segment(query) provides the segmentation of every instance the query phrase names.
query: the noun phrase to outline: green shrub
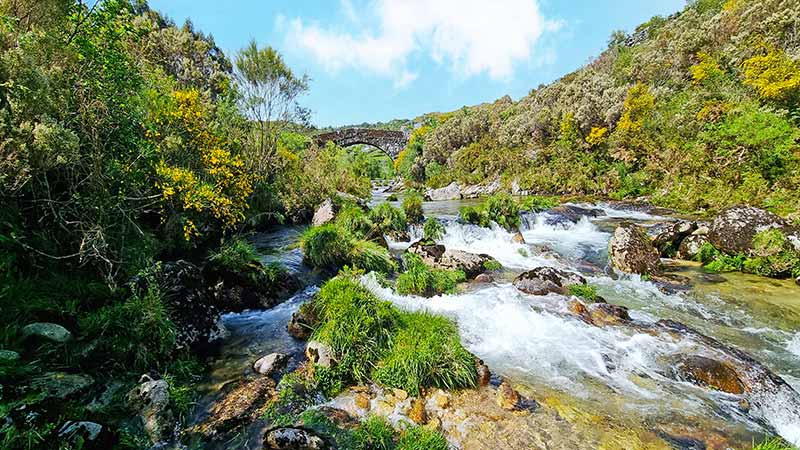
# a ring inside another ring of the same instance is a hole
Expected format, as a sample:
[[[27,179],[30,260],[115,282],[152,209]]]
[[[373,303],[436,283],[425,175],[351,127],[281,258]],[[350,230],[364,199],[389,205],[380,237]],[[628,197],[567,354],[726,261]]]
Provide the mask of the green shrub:
[[[370,234],[374,228],[374,224],[366,212],[360,206],[350,203],[342,205],[336,217],[336,224],[357,237],[364,237]]]
[[[444,226],[438,219],[431,217],[425,221],[423,228],[423,237],[424,241],[431,243],[435,242],[440,239],[444,236],[446,231]]]
[[[423,202],[423,197],[418,191],[407,191],[403,200],[402,206],[408,221],[415,223],[421,222],[423,218],[423,210],[422,206]]]
[[[420,427],[411,427],[403,433],[395,450],[448,450],[450,445],[442,434],[436,431]]]
[[[277,395],[269,404],[264,413],[264,418],[268,420],[272,426],[279,427],[284,426],[292,426],[298,419],[303,412],[318,402],[316,391],[316,387],[312,381],[307,380],[297,372],[294,372],[283,376],[276,388]]]
[[[753,239],[753,247],[752,256],[745,261],[743,271],[763,276],[778,278],[800,274],[800,252],[796,251],[783,232],[777,229],[770,229],[756,234]]]
[[[596,301],[598,297],[597,290],[595,286],[588,284],[573,284],[568,286],[568,290],[569,294],[586,300],[592,302]]]
[[[440,269],[435,269],[426,265],[417,254],[407,253],[403,256],[406,268],[405,272],[398,276],[396,283],[397,292],[403,295],[416,295],[429,297],[442,294],[450,294],[455,292],[456,285],[466,279],[465,275],[463,271],[451,271]]]
[[[259,256],[252,244],[242,239],[238,238],[231,241],[224,243],[218,251],[211,253],[208,259],[213,263],[232,272],[243,272],[251,263],[259,261]]]
[[[406,231],[408,227],[406,216],[403,210],[395,207],[388,203],[383,203],[370,210],[369,215],[370,219],[381,235],[386,234],[391,231],[398,231],[396,232]]]
[[[462,207],[459,212],[460,217],[464,222],[484,227],[489,227],[493,221],[507,230],[513,230],[518,229],[521,220],[519,215],[520,207],[514,198],[507,194],[498,194],[488,197],[484,203],[476,207]]]
[[[391,345],[381,358],[374,373],[374,379],[384,385],[405,390],[414,396],[419,396],[421,387],[437,387],[448,390],[472,387],[476,382],[476,376],[474,356],[464,349],[460,342],[458,331],[455,325],[448,319],[422,312],[401,313],[397,331],[391,340]]]
[[[466,206],[459,209],[459,216],[461,220],[467,223],[476,225],[484,227],[488,227],[491,225],[488,213],[485,211],[476,207],[470,206]]]
[[[317,267],[328,268],[337,268],[349,263],[349,253],[353,246],[354,238],[348,231],[339,225],[330,223],[317,227],[310,228],[303,233],[300,240],[305,258]]]
[[[383,418],[378,416],[370,416],[356,428],[353,433],[353,446],[354,450],[393,450],[394,446],[395,432],[390,423]]]
[[[352,265],[367,272],[371,271],[388,274],[392,273],[397,269],[395,261],[387,249],[372,241],[359,240],[354,243],[349,255],[349,260]]]
[[[707,264],[711,262],[721,256],[721,252],[714,247],[711,243],[705,242],[700,248],[694,258],[694,260],[698,261],[704,264]]]
[[[519,202],[519,209],[525,211],[541,211],[556,207],[561,203],[557,197],[530,196],[525,198]]]

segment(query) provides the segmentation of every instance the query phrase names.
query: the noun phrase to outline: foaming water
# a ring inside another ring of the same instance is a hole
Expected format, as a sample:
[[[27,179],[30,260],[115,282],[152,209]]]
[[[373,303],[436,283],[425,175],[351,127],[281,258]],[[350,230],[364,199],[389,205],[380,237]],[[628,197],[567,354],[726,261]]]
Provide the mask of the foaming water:
[[[600,259],[605,253],[610,234],[602,231],[585,216],[576,223],[569,222],[559,223],[552,221],[554,217],[547,213],[541,213],[533,215],[526,215],[523,225],[522,234],[528,244],[545,245],[566,257],[572,259],[583,258],[593,260]]]

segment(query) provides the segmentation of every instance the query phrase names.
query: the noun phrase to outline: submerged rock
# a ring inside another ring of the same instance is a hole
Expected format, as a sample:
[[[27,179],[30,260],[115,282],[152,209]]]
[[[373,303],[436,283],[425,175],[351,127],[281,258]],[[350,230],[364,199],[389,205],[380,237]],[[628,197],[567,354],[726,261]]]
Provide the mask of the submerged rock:
[[[523,273],[516,278],[513,283],[516,288],[523,292],[534,295],[546,295],[550,293],[555,293],[563,295],[567,294],[569,285],[582,284],[586,284],[586,280],[581,276],[576,273],[561,270],[550,267],[539,267]]]
[[[256,372],[263,375],[271,375],[283,369],[288,361],[290,356],[282,353],[272,353],[259,359],[255,362],[253,367]]]
[[[654,237],[652,242],[654,247],[658,250],[663,257],[671,257],[676,254],[683,241],[697,229],[697,222],[680,221],[666,227],[665,229]]]
[[[449,185],[445,187],[437,189],[429,189],[426,191],[425,198],[430,201],[436,201],[457,200],[462,198],[461,190],[458,183],[454,182]]]
[[[264,450],[320,450],[330,448],[323,439],[308,430],[299,428],[275,428],[267,431],[264,436]]]
[[[508,381],[503,381],[498,388],[496,394],[497,403],[502,408],[506,410],[514,410],[519,409],[521,402],[521,397],[517,391],[512,387]]]
[[[127,398],[130,407],[137,411],[146,433],[153,444],[169,437],[175,426],[174,416],[170,408],[169,384],[164,380],[153,380],[145,375],[141,384],[129,392]]]
[[[519,244],[526,244],[525,238],[524,237],[521,232],[516,232],[512,237],[512,242]]]
[[[758,208],[747,206],[734,206],[724,210],[715,218],[710,227],[708,237],[709,241],[718,249],[730,254],[745,253],[753,249],[752,241],[754,236],[760,232],[771,229],[784,229],[788,227],[788,223],[780,217],[772,213]]]
[[[491,275],[484,273],[481,274],[475,277],[475,281],[479,283],[490,283],[494,281]]]
[[[698,355],[682,356],[674,365],[673,369],[676,376],[681,379],[703,386],[733,394],[741,394],[745,391],[744,386],[734,369],[727,364],[710,358]]]
[[[258,418],[262,415],[264,407],[274,394],[276,385],[272,379],[264,377],[243,382],[212,405],[207,419],[193,430],[208,439],[234,430],[238,427]]]
[[[660,272],[662,268],[659,252],[652,244],[649,238],[638,225],[625,224],[618,227],[609,243],[609,259],[611,266],[623,272],[639,274],[652,274]]]
[[[599,326],[625,324],[631,321],[627,308],[621,306],[605,303],[594,303],[587,307],[592,323]]]
[[[22,330],[22,335],[24,340],[30,342],[35,341],[40,343],[43,342],[62,344],[71,341],[73,338],[72,333],[62,326],[54,323],[43,323],[32,323],[25,326]]]

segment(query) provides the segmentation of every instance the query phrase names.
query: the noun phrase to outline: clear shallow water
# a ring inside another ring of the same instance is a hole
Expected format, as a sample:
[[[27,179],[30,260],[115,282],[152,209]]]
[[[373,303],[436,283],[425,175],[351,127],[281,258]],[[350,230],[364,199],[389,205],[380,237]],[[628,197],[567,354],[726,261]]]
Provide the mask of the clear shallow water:
[[[783,378],[796,389],[800,389],[800,289],[790,281],[771,280],[740,274],[726,274],[724,283],[708,279],[696,265],[682,264],[672,269],[692,280],[692,290],[678,294],[664,294],[652,283],[635,276],[612,274],[607,269],[607,245],[616,224],[627,219],[648,226],[671,219],[607,204],[578,206],[599,209],[598,218],[582,217],[576,222],[558,221],[544,213],[525,216],[522,233],[526,244],[513,243],[513,234],[497,227],[485,229],[456,222],[457,211],[465,202],[424,203],[425,212],[446,222],[446,233],[440,242],[449,248],[489,254],[502,263],[506,270],[493,284],[466,285],[459,294],[428,299],[398,295],[365,277],[364,283],[378,295],[408,310],[425,309],[451,317],[457,322],[466,346],[490,366],[493,372],[527,386],[545,402],[570,403],[592,418],[584,425],[618,430],[620,426],[643,430],[686,429],[723,436],[743,449],[765,434],[778,433],[790,441],[800,443],[800,399],[795,391],[753,392],[745,396],[751,407],[746,411],[739,406],[743,397],[717,392],[675,380],[667,374],[671,359],[679,355],[703,354],[713,358],[715,351],[692,339],[645,332],[626,327],[593,327],[566,314],[566,298],[557,295],[533,296],[519,292],[509,282],[516,274],[535,267],[552,266],[581,272],[610,303],[626,306],[635,320],[645,324],[668,318],[682,322],[721,342],[742,349]],[[225,317],[224,323],[233,333],[225,342],[210,385],[214,386],[242,375],[257,357],[272,351],[300,352],[303,345],[287,335],[284,328],[292,312],[313,293],[314,288],[267,312],[249,312]],[[278,260],[304,276],[310,286],[321,281],[302,264],[302,254],[292,245],[300,229],[288,229],[273,235],[260,235],[255,242],[267,253],[265,260]],[[390,242],[391,248],[401,251],[410,243]],[[419,229],[411,229],[412,241],[422,237]]]

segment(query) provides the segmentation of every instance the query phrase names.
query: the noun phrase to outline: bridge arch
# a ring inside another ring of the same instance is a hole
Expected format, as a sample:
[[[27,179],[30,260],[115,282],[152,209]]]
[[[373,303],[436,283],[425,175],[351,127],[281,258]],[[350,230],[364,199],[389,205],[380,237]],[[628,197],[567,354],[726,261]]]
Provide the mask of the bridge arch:
[[[323,146],[330,141],[342,147],[347,147],[360,144],[373,146],[381,150],[394,160],[405,147],[408,144],[409,134],[404,131],[387,130],[363,128],[346,128],[326,133],[318,134],[314,139],[318,146]]]

